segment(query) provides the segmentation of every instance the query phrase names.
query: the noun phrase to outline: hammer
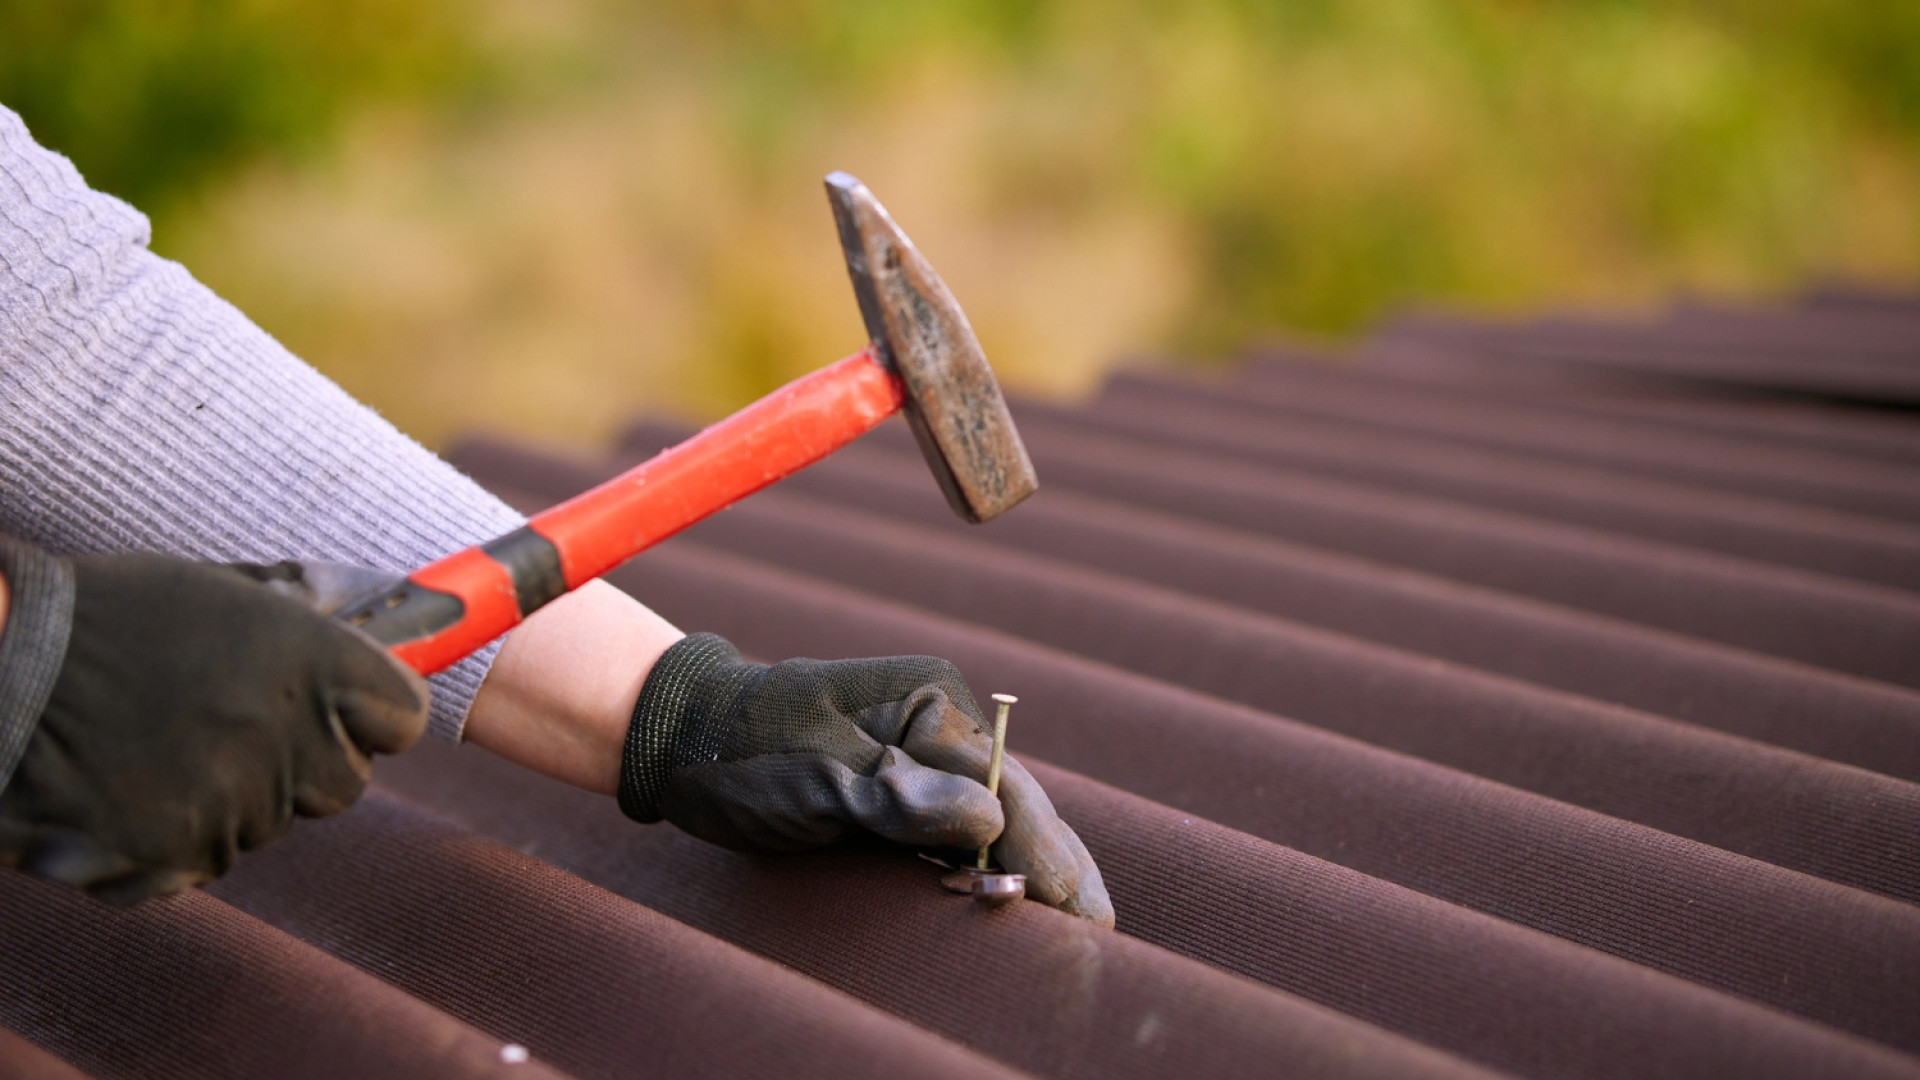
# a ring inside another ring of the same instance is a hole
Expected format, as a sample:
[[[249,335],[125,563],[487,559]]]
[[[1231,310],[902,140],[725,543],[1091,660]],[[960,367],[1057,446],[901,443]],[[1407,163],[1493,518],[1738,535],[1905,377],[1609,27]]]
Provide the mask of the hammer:
[[[850,277],[870,341],[865,348],[786,386],[606,483],[531,517],[526,525],[489,542],[456,552],[342,608],[336,616],[359,626],[423,676],[443,669],[507,631],[545,604],[616,567],[636,554],[742,498],[826,456],[903,410],[931,469],[954,511],[971,522],[986,522],[1035,491],[1037,478],[987,361],[964,315],[944,284],[863,183],[837,171],[825,179]]]

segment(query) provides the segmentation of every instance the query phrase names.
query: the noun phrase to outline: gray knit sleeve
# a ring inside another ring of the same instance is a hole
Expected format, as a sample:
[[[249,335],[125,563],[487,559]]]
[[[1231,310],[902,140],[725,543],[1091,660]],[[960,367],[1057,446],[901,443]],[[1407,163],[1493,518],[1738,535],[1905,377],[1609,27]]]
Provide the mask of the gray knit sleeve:
[[[218,561],[326,560],[399,572],[515,528],[523,518],[299,360],[180,267],[147,251],[148,221],[124,202],[88,189],[68,160],[35,144],[18,116],[0,106],[0,529],[62,553],[150,550]],[[432,731],[458,739],[469,706],[497,650],[497,642],[433,679]]]

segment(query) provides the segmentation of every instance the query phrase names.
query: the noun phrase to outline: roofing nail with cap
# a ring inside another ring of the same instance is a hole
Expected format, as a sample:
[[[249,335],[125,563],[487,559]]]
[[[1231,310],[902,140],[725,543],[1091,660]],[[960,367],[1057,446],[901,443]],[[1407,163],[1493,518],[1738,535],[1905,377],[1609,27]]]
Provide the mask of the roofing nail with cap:
[[[979,848],[977,865],[953,870],[942,879],[942,885],[950,891],[973,896],[975,900],[988,907],[997,907],[1025,897],[1025,875],[990,869],[990,844]],[[998,704],[986,787],[997,800],[999,782],[1003,769],[1005,740],[1010,708],[1018,699],[1010,694],[993,694],[992,699]],[[940,860],[922,855],[930,860],[945,866]]]
[[[986,786],[990,794],[997,798],[997,791],[1002,772],[1007,729],[1011,706],[1017,702],[1018,698],[1010,694],[996,693],[991,696],[997,704],[990,761]],[[982,871],[988,870],[990,864],[989,851],[990,845],[981,845],[978,854],[977,868]]]

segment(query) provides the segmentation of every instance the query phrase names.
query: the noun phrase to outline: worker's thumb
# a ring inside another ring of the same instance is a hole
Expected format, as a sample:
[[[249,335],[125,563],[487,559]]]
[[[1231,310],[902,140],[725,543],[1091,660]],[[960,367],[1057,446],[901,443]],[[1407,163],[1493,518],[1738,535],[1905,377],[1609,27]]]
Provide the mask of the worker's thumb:
[[[400,575],[353,565],[327,562],[290,560],[272,564],[232,564],[232,570],[296,599],[322,614],[332,615],[354,601],[388,589],[399,581]]]

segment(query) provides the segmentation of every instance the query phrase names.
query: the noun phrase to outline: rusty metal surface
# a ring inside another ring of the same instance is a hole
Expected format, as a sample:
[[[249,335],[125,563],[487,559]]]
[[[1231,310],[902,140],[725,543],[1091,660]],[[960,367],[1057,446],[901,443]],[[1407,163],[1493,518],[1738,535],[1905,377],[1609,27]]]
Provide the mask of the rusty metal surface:
[[[825,179],[849,273],[869,335],[907,387],[906,417],[919,446],[954,511],[973,523],[991,520],[1022,501],[1038,487],[1037,476],[992,371],[966,317],[943,282],[865,186],[845,173],[835,172]]]

